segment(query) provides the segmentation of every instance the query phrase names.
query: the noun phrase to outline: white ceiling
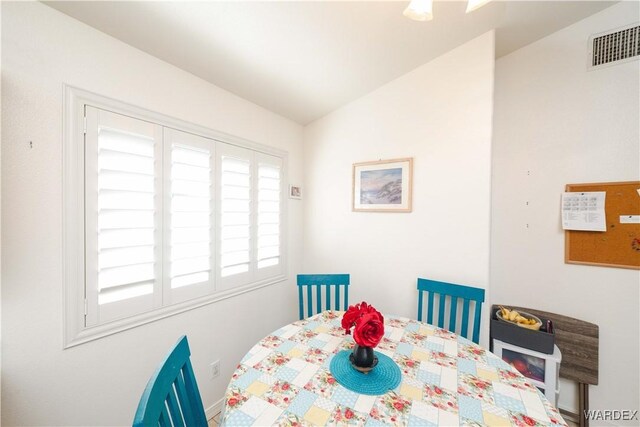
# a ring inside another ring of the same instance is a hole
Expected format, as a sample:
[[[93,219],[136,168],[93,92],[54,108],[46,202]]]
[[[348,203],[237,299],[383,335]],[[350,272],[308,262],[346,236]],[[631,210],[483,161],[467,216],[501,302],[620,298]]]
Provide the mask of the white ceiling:
[[[469,14],[465,13],[466,1],[443,1],[434,3],[434,20],[426,22],[411,21],[401,14],[409,1],[347,2],[325,1],[265,2],[105,1],[53,1],[46,4],[110,35],[257,104],[302,124],[311,122],[448,51],[496,27],[496,56],[500,57],[614,4],[610,1],[494,1]]]

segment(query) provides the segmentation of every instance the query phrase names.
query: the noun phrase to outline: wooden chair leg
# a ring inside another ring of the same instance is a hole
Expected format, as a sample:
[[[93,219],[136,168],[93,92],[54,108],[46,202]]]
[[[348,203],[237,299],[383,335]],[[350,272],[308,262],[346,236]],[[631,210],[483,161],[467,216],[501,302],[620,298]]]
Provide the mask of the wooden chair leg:
[[[588,384],[584,383],[579,383],[579,427],[589,427],[589,421],[586,417],[586,414],[589,409],[589,405]]]

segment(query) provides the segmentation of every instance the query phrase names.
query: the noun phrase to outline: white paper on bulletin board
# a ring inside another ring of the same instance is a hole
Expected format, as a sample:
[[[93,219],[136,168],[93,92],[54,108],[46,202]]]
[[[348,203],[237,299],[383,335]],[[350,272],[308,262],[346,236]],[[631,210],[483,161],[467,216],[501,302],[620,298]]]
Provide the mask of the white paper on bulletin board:
[[[606,231],[605,200],[606,192],[565,192],[562,196],[562,224],[564,230],[597,231]]]

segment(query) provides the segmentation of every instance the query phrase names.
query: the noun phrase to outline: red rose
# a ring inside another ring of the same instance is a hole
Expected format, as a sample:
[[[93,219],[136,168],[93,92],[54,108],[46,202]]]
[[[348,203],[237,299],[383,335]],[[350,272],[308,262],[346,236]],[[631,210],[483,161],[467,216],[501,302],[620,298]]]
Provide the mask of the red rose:
[[[335,379],[331,377],[330,376],[327,380],[327,381],[329,384],[333,384],[335,383]]]
[[[380,319],[383,317],[378,313],[368,313],[357,319],[353,336],[357,344],[364,347],[376,347],[381,340],[384,334],[384,323]]]
[[[400,402],[395,402],[393,405],[396,410],[402,411],[404,407],[404,404]]]
[[[436,387],[438,386],[434,387],[434,391],[438,394],[442,394],[442,390],[438,387]]]
[[[372,306],[363,301],[355,306],[350,306],[343,316],[341,324],[347,334],[351,334],[351,328],[355,326],[354,333],[354,339],[360,346],[369,347],[374,347],[378,345],[384,334],[384,317]]]
[[[523,420],[525,421],[527,425],[531,426],[535,426],[536,422],[531,418],[525,415],[524,417],[523,415]]]
[[[230,398],[227,403],[228,403],[229,406],[235,406],[238,402],[239,401],[235,398]]]
[[[345,329],[347,334],[350,334],[350,331],[354,324],[357,319],[361,316],[359,304],[355,306],[350,306],[343,316],[341,323],[341,326]]]
[[[355,306],[351,305],[348,309],[343,316],[342,322],[342,326],[349,334],[351,327],[353,327],[357,319],[367,314],[375,313],[379,318],[380,321],[383,321],[382,315],[372,306],[363,301],[363,302],[356,304]]]
[[[288,383],[284,383],[282,386],[282,390],[288,390],[290,387]]]
[[[345,418],[350,419],[354,416],[354,412],[347,408],[345,411]]]
[[[366,307],[361,310],[363,315],[366,314],[373,314],[377,317],[379,321],[384,322],[383,316],[374,307],[370,305],[367,306],[363,301],[363,305]]]

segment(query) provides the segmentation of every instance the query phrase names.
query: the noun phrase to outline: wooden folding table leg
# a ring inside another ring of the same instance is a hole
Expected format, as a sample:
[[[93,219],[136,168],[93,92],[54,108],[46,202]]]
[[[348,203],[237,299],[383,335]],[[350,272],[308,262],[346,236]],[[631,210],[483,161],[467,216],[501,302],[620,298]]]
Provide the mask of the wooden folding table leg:
[[[589,403],[588,384],[584,383],[579,383],[579,427],[589,427],[589,421],[586,417],[586,413],[589,409]]]

